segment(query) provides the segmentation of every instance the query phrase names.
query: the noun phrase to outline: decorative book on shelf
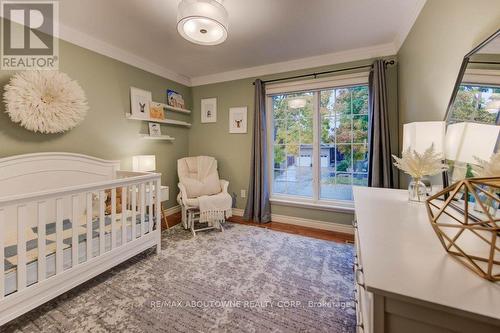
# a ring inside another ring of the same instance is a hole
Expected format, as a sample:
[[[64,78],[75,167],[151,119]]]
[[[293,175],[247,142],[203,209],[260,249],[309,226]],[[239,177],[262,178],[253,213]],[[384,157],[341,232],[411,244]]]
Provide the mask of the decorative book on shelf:
[[[167,104],[161,103],[156,103],[160,105],[161,104],[163,108],[171,111],[183,113],[190,114],[191,112],[191,110],[179,107],[173,106]]]

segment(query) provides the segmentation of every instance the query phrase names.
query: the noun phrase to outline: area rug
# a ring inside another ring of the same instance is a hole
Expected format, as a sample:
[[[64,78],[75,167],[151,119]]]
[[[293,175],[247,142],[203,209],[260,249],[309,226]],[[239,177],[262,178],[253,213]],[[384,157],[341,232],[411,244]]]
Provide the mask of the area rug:
[[[353,260],[354,250],[352,245],[314,239],[250,226],[226,223],[226,232],[213,231],[200,233],[193,239],[191,233],[177,226],[163,233],[162,251],[158,256],[151,251],[141,254],[69,292],[0,328],[2,332],[225,332],[355,332],[355,309],[353,299]]]

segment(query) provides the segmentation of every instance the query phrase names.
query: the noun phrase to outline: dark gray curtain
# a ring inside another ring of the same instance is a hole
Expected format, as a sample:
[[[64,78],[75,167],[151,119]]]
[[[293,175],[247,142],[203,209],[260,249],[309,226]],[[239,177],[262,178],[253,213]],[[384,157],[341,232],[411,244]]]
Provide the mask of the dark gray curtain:
[[[378,60],[374,62],[373,67],[369,77],[369,155],[369,171],[368,180],[369,186],[373,187],[394,188],[394,183],[390,139],[389,116],[387,92],[386,70],[384,60]]]
[[[266,223],[271,221],[271,208],[269,198],[269,185],[268,181],[269,177],[267,147],[267,132],[265,103],[265,87],[263,82],[259,79],[255,81],[255,100],[254,121],[250,179],[248,190],[248,197],[244,215],[244,220],[252,220],[258,223]]]

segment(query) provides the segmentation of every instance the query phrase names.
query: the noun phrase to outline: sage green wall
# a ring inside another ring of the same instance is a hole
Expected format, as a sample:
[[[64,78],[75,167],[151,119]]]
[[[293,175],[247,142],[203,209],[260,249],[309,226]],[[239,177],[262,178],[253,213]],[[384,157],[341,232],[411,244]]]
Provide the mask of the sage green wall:
[[[240,198],[240,189],[248,189],[250,166],[253,121],[254,111],[254,88],[252,83],[256,78],[250,78],[194,87],[192,88],[193,104],[193,125],[190,133],[189,152],[190,156],[203,155],[210,155],[218,158],[220,176],[230,181],[229,190],[237,195],[237,208],[245,209],[246,198]],[[345,224],[350,224],[353,217],[351,213],[342,213],[292,207],[272,204],[272,213],[277,214]],[[398,128],[397,103],[397,66],[388,67],[389,100],[391,115],[391,128],[393,132],[393,150],[398,150],[397,134]],[[229,107],[248,106],[248,134],[229,134]],[[201,124],[200,117],[201,98],[217,97],[217,122]],[[370,64],[374,61],[367,60],[350,63],[285,73],[262,77],[263,80],[334,69]]]
[[[399,106],[402,123],[415,121],[438,120],[444,119],[449,100],[464,56],[486,38],[500,28],[500,0],[427,0],[425,5],[405,41],[399,51],[398,56],[400,66],[399,75]]]
[[[166,206],[171,207],[176,205],[177,181],[176,160],[188,155],[188,142],[189,128],[162,125],[162,131],[176,138],[173,143],[162,141],[143,140],[138,137],[139,133],[148,133],[148,126],[146,122],[127,120],[124,113],[130,112],[129,87],[135,86],[152,92],[154,101],[166,102],[165,92],[167,88],[174,89],[183,95],[186,101],[191,102],[191,92],[190,88],[88,50],[60,40],[60,70],[66,73],[80,84],[86,94],[90,108],[84,121],[76,128],[63,134],[50,135],[33,133],[12,122],[4,110],[4,105],[0,102],[0,157],[28,153],[58,151],[80,153],[107,159],[121,159],[123,169],[131,169],[131,156],[139,154],[153,154],[157,156],[157,171],[162,173],[162,184],[170,186],[170,199]],[[14,72],[0,71],[0,94],[3,94],[3,88]],[[191,117],[180,114],[171,115],[169,112],[168,117],[189,121]]]
[[[425,5],[406,39],[398,53],[399,65],[399,110],[402,123],[421,121],[443,120],[463,58],[466,54],[500,27],[500,0],[427,0]],[[401,176],[401,187],[407,187],[408,176]],[[438,176],[432,179],[434,183],[441,183]],[[400,127],[400,138],[402,135],[402,127]]]

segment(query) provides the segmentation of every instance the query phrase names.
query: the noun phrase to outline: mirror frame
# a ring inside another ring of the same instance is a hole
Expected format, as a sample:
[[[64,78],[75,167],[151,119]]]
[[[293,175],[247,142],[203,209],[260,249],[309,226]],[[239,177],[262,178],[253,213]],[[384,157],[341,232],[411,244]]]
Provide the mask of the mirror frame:
[[[459,88],[461,84],[468,65],[470,62],[470,58],[490,42],[496,38],[500,36],[500,29],[499,29],[491,35],[468,53],[464,57],[457,77],[447,109],[444,120],[447,123],[449,115],[450,115],[452,107],[455,101]],[[442,175],[443,185],[443,189],[449,186],[448,172],[444,171]]]
[[[469,63],[470,58],[474,55],[491,41],[495,39],[496,37],[500,36],[500,28],[498,30],[477,46],[471,51],[464,56],[454,87],[452,93],[447,109],[444,119],[444,121],[447,121],[448,116],[455,101],[457,93],[463,79],[466,70]]]

